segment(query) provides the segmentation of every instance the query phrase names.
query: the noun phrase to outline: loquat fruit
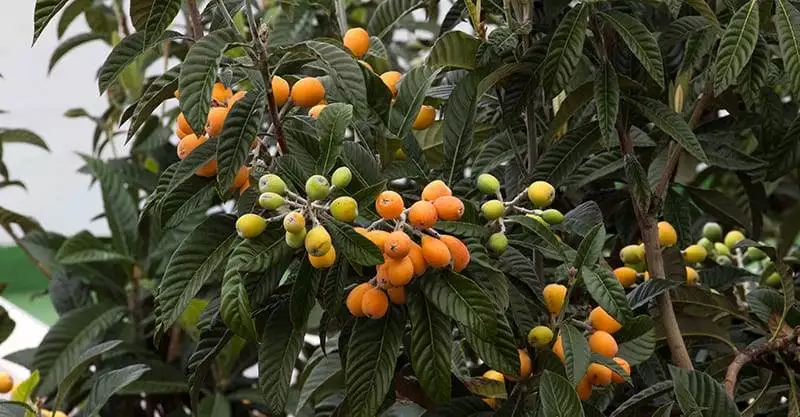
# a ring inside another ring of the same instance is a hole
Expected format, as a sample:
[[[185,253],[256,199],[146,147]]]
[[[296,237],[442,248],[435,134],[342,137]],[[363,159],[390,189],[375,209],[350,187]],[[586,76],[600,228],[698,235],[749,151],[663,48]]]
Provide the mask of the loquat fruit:
[[[275,210],[284,205],[286,200],[280,195],[275,193],[269,192],[260,194],[258,202],[259,206],[267,210]]]
[[[553,346],[552,350],[556,356],[560,358],[562,362],[565,360],[565,355],[562,338],[561,336],[558,336]]]
[[[446,196],[452,196],[452,190],[441,180],[434,180],[426,185],[423,189],[421,195],[421,199],[427,201],[433,201],[441,197]]]
[[[368,32],[362,28],[352,28],[347,30],[343,38],[343,45],[352,52],[354,56],[361,58],[367,53],[370,43],[370,38]]]
[[[470,261],[470,253],[468,247],[458,238],[448,235],[440,235],[440,239],[447,247],[450,253],[454,271],[460,272],[466,268]]]
[[[206,122],[205,130],[208,137],[214,137],[219,136],[222,132],[225,120],[230,110],[226,107],[213,107],[209,112],[207,121]]]
[[[342,166],[336,169],[333,173],[331,177],[331,183],[334,187],[342,189],[348,186],[352,180],[352,174],[351,170],[347,167]]]
[[[422,248],[416,243],[412,241],[409,250],[408,257],[411,261],[414,267],[414,276],[420,276],[426,272],[427,268],[427,264],[425,260],[423,255]]]
[[[383,266],[383,271],[390,285],[396,287],[407,285],[410,282],[414,275],[414,266],[410,259],[406,256],[398,259],[387,258]]]
[[[0,372],[0,394],[5,394],[9,392],[13,389],[14,383],[12,376],[7,372]]]
[[[407,300],[407,296],[405,287],[390,287],[386,290],[391,303],[398,305],[402,305],[405,304]]]
[[[187,133],[194,133],[192,128],[185,116],[184,113],[180,113],[177,117],[176,122],[176,127],[179,131]]]
[[[540,325],[532,328],[529,332],[527,336],[527,340],[529,344],[537,348],[543,348],[549,345],[553,338],[554,334],[552,330],[549,327]]]
[[[243,215],[237,219],[236,225],[236,229],[239,236],[246,239],[251,239],[260,235],[266,228],[267,224],[266,219],[256,214],[250,213]]]
[[[343,196],[335,199],[331,202],[330,211],[334,218],[340,221],[348,223],[353,222],[358,215],[358,204],[354,198],[347,196]]]
[[[378,319],[383,317],[389,309],[389,302],[388,297],[382,289],[376,287],[372,287],[365,292],[362,297],[362,311],[364,315],[372,319]]]
[[[323,200],[327,198],[330,192],[330,185],[327,179],[321,175],[313,175],[307,179],[305,186],[305,191],[308,198],[313,201]]]
[[[320,256],[313,256],[309,253],[308,257],[311,264],[314,268],[319,269],[325,269],[331,267],[335,263],[336,259],[336,252],[334,247],[331,247],[324,255]]]
[[[588,318],[591,325],[594,329],[604,331],[610,334],[614,334],[622,328],[622,325],[613,317],[605,311],[602,307],[598,306],[591,311]]]
[[[212,91],[212,96],[213,100],[217,101],[218,103],[225,104],[229,98],[234,94],[231,89],[226,87],[223,83],[218,82],[214,84]]]
[[[233,188],[238,189],[245,185],[245,183],[249,182],[249,168],[246,166],[242,166],[237,173],[234,179],[233,184]]]
[[[691,264],[699,263],[706,259],[708,253],[704,247],[700,245],[696,244],[687,247],[683,252],[683,257],[685,262]]]
[[[409,208],[408,215],[408,223],[418,229],[425,229],[430,228],[438,221],[438,215],[435,207],[430,201],[421,200],[416,202]]]
[[[631,372],[631,368],[628,362],[623,359],[618,357],[614,357],[613,360],[625,371],[626,375],[622,376],[618,374],[612,370],[612,382],[617,383],[625,383],[625,377],[630,376]]]
[[[587,401],[591,397],[593,386],[589,377],[586,374],[578,383],[576,387],[576,391],[581,401]]]
[[[305,78],[298,80],[291,89],[291,97],[293,102],[298,106],[305,108],[310,108],[320,103],[325,98],[325,89],[322,83],[315,77],[305,77]]]
[[[305,218],[301,211],[294,211],[289,213],[284,217],[283,222],[283,226],[286,231],[292,233],[299,233],[301,230],[305,230],[306,222]]]
[[[422,238],[422,244],[421,246],[424,259],[429,266],[436,268],[443,268],[451,264],[451,255],[447,245],[440,240],[434,237],[424,235]]]
[[[562,223],[564,220],[564,215],[559,211],[555,209],[547,209],[542,212],[541,217],[544,220],[550,225],[556,225]]]
[[[290,248],[297,249],[304,246],[304,243],[307,232],[305,227],[296,233],[288,232],[285,233],[285,241]]]
[[[729,249],[733,249],[739,242],[745,239],[745,235],[741,232],[737,230],[732,230],[727,233],[724,238],[724,243]]]
[[[686,280],[688,284],[696,284],[699,278],[699,275],[697,271],[693,268],[688,266],[685,267],[686,273]]]
[[[317,104],[309,109],[308,114],[312,119],[318,119],[321,113],[327,106],[326,104]]]
[[[659,242],[662,247],[669,247],[674,246],[677,242],[678,237],[676,231],[673,226],[669,223],[665,221],[662,221],[657,224],[658,232]]]
[[[637,272],[632,268],[626,266],[614,269],[613,273],[624,288],[628,288],[636,282]]]
[[[643,247],[639,245],[627,245],[620,250],[619,255],[620,259],[626,264],[639,264],[645,260],[645,252]]]
[[[400,259],[407,256],[411,247],[411,238],[404,232],[399,230],[389,233],[384,244],[384,253],[391,258],[396,259]]]
[[[489,200],[482,204],[481,209],[482,214],[490,221],[492,221],[502,217],[505,211],[505,205],[499,200],[495,199],[493,200]]]
[[[589,336],[589,346],[591,351],[598,353],[610,359],[617,355],[618,346],[612,335],[607,332],[601,330],[597,330]]]
[[[179,142],[177,146],[177,155],[181,161],[183,160],[191,154],[196,148],[208,139],[204,136],[197,137],[195,134],[188,134],[182,138]]]
[[[481,193],[488,195],[493,195],[497,193],[500,189],[500,183],[498,179],[494,176],[485,172],[484,174],[480,174],[477,178],[477,187]]]
[[[601,364],[595,363],[591,363],[588,368],[586,374],[588,378],[592,385],[597,386],[607,386],[611,384],[612,378],[612,373],[611,369]]]
[[[426,129],[432,125],[434,121],[436,116],[436,112],[435,108],[429,105],[422,105],[411,127],[416,130],[422,130]]]
[[[272,174],[264,174],[259,180],[259,192],[263,193],[268,192],[272,192],[281,195],[285,195],[287,192],[287,187],[285,182],[278,175]]]
[[[271,80],[271,86],[276,106],[281,106],[285,104],[288,100],[290,95],[290,88],[289,84],[286,80],[279,76],[273,76]]]
[[[558,315],[561,311],[565,302],[567,291],[567,287],[560,284],[551,283],[544,287],[543,294],[544,301],[547,308],[551,315]]]
[[[399,218],[401,214],[405,209],[402,197],[398,193],[388,190],[381,193],[376,200],[375,207],[377,212],[383,219],[390,220]]]
[[[368,232],[365,236],[371,241],[382,251],[384,250],[386,240],[387,240],[390,233],[382,230],[373,230]]]
[[[392,92],[393,96],[397,96],[398,92],[398,84],[403,75],[397,71],[388,71],[380,75],[381,79],[391,92]]]
[[[433,204],[436,210],[439,219],[447,221],[453,221],[458,220],[463,216],[464,210],[464,204],[459,198],[452,196],[442,196],[433,201]]]
[[[488,244],[489,248],[496,254],[500,254],[504,253],[507,249],[508,245],[508,239],[503,232],[497,232],[489,236]]]
[[[555,188],[547,182],[543,181],[537,181],[528,186],[527,193],[530,200],[536,207],[545,208],[551,205],[555,198]]]
[[[306,250],[310,255],[319,257],[325,255],[331,250],[332,246],[331,236],[322,225],[317,225],[308,231],[304,242]]]
[[[203,166],[197,169],[195,173],[199,176],[206,177],[212,177],[216,175],[218,166],[216,160],[211,160]]]
[[[714,222],[707,222],[703,227],[702,232],[702,236],[708,239],[713,242],[718,242],[722,241],[723,237],[723,229],[718,223]]]
[[[365,315],[362,309],[363,297],[365,293],[369,290],[374,288],[373,284],[367,283],[361,283],[352,289],[348,295],[346,299],[346,305],[351,315],[358,317],[364,317]]]

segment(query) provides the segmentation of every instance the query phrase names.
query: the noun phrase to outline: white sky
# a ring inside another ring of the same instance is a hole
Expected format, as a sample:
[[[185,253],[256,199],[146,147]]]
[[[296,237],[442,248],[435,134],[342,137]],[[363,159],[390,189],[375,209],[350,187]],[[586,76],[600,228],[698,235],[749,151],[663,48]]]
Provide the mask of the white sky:
[[[68,119],[62,116],[66,110],[75,107],[83,107],[93,114],[100,114],[105,107],[104,98],[99,97],[95,74],[110,49],[102,41],[96,41],[80,46],[63,58],[48,77],[47,71],[50,55],[59,42],[56,36],[57,16],[40,38],[35,47],[31,48],[34,1],[23,1],[6,1],[0,19],[0,73],[5,78],[0,80],[0,108],[11,113],[0,114],[0,127],[28,128],[39,134],[50,145],[51,153],[26,145],[13,144],[4,147],[4,158],[13,179],[20,179],[27,183],[28,192],[16,187],[0,189],[0,205],[36,218],[49,230],[70,234],[85,229],[98,233],[106,232],[107,228],[103,220],[90,223],[91,218],[103,211],[98,187],[88,188],[89,177],[75,172],[82,164],[76,152],[90,153],[93,123],[86,119]],[[82,17],[74,21],[64,38],[88,31],[85,21]],[[0,230],[0,245],[10,243],[11,239]]]

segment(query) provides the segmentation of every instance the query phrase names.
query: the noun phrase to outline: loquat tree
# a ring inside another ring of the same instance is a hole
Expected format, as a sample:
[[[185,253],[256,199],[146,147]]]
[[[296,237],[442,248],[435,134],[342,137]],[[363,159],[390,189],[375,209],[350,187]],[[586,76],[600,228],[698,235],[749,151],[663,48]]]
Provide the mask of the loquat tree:
[[[800,415],[797,384],[800,318],[795,292],[800,214],[798,118],[800,12],[789,0],[586,1],[422,2],[405,0],[262,3],[240,0],[131,0],[127,9],[121,1],[36,0],[34,42],[60,11],[59,35],[81,14],[92,32],[65,40],[54,53],[51,66],[78,44],[98,40],[114,46],[98,73],[99,92],[108,95],[108,110],[98,117],[73,108],[70,117],[88,117],[97,124],[92,155],[84,155],[84,171],[100,184],[111,236],[98,238],[87,232],[68,237],[34,228],[19,243],[51,277],[50,295],[62,316],[37,349],[10,357],[36,371],[2,407],[32,414],[45,410],[78,410],[79,415],[152,416],[463,416]],[[130,155],[105,159],[103,149],[125,145]]]

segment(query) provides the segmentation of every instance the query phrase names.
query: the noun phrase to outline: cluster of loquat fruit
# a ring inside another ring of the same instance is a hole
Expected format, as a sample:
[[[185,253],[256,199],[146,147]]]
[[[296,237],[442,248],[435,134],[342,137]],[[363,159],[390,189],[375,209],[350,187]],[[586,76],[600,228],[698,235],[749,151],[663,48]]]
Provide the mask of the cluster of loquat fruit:
[[[622,329],[622,325],[602,308],[598,306],[591,311],[586,321],[587,333],[587,339],[590,350],[616,362],[626,374],[624,376],[616,373],[610,368],[600,363],[591,363],[583,377],[576,386],[576,390],[581,400],[586,400],[590,397],[594,386],[607,386],[613,383],[623,383],[631,372],[631,368],[627,361],[617,356],[618,345],[612,334]],[[563,308],[568,290],[566,286],[559,284],[548,284],[543,290],[543,295],[546,307],[552,316],[558,316]],[[529,343],[540,348],[547,347],[554,336],[551,329],[545,326],[537,326],[530,330],[528,337]],[[551,350],[564,362],[565,358],[562,336],[558,336]]]
[[[454,221],[460,219],[464,211],[463,201],[452,195],[451,189],[441,180],[434,180],[424,187],[419,200],[406,209],[402,195],[390,190],[384,191],[376,198],[375,209],[382,218],[366,228],[356,227],[356,231],[374,243],[384,254],[384,262],[376,267],[376,275],[371,279],[354,287],[348,295],[346,302],[349,312],[356,317],[381,318],[387,313],[390,301],[395,304],[404,304],[406,300],[406,287],[414,277],[422,276],[429,267],[440,269],[450,267],[458,273],[466,268],[470,261],[470,254],[466,245],[458,238],[438,233],[433,227],[438,220]],[[412,236],[419,238],[419,244],[413,240]],[[388,227],[391,231],[381,230]]]
[[[489,236],[488,247],[496,254],[501,254],[505,252],[508,246],[508,239],[505,233],[505,227],[504,218],[507,214],[518,211],[546,226],[560,224],[564,219],[564,215],[556,209],[548,208],[553,202],[555,198],[555,188],[546,181],[535,181],[521,193],[512,200],[507,202],[503,201],[503,196],[500,190],[500,182],[496,177],[487,173],[478,175],[476,183],[478,190],[483,194],[496,197],[484,202],[481,206],[481,211],[484,217],[490,221],[488,226],[499,230]],[[517,204],[526,196],[534,206],[533,210],[522,207]]]
[[[361,60],[368,51],[370,46],[370,36],[368,32],[362,28],[352,28],[347,30],[343,38],[343,45],[359,60],[358,62],[372,72],[374,71],[371,65],[365,61]],[[436,111],[434,107],[429,105],[422,105],[412,125],[412,129],[421,130],[426,129],[432,125],[436,116]],[[397,71],[388,71],[379,75],[380,78],[391,92],[394,98],[398,93],[398,87],[403,75]],[[317,118],[325,105],[324,104],[313,107],[309,112],[309,116],[313,118]]]
[[[349,185],[352,179],[352,173],[348,167],[339,167],[333,173],[330,180],[321,175],[314,175],[308,178],[305,185],[306,198],[290,191],[282,178],[274,174],[265,174],[259,180],[258,188],[261,193],[258,200],[258,205],[266,211],[278,211],[277,215],[266,219],[259,214],[249,213],[240,216],[236,223],[237,234],[246,239],[252,239],[261,235],[266,228],[269,221],[282,221],[285,232],[285,243],[293,249],[305,248],[311,265],[318,269],[328,268],[336,262],[336,253],[330,234],[319,222],[319,216],[327,210],[337,220],[351,223],[358,215],[358,203],[350,196],[340,196],[328,202],[328,198],[334,191],[343,189]],[[307,230],[307,216],[311,219],[311,228]]]

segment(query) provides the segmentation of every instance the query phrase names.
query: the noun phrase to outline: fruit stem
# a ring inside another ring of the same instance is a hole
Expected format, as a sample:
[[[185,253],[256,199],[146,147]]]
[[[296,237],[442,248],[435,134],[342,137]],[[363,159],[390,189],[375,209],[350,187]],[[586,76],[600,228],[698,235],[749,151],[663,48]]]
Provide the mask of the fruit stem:
[[[570,323],[577,327],[581,328],[590,333],[594,331],[593,327],[586,322],[578,320],[577,320],[573,318],[569,319]]]
[[[505,207],[506,206],[515,206],[527,196],[527,189],[524,189],[510,201],[508,202],[504,202]]]
[[[519,211],[526,214],[536,214],[535,211],[536,210],[532,210],[519,206],[510,206],[509,208]]]
[[[308,203],[307,202],[307,200],[301,196],[289,190],[286,190],[287,195],[290,197],[295,199],[304,204]]]

